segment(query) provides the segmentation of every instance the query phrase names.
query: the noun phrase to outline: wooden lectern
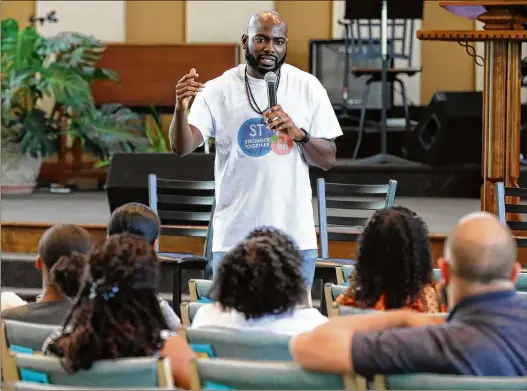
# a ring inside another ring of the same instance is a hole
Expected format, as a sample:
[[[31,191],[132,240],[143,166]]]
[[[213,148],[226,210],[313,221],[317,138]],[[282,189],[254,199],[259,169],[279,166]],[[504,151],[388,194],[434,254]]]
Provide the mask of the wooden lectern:
[[[463,42],[467,43],[481,41],[485,44],[483,104],[483,164],[482,169],[483,183],[481,191],[481,209],[496,214],[496,208],[494,184],[502,180],[507,187],[518,187],[520,152],[521,95],[521,75],[520,71],[521,53],[521,43],[527,40],[527,32],[523,24],[527,22],[527,0],[520,1],[512,0],[475,0],[473,1],[444,1],[439,3],[441,7],[459,16],[476,19],[484,24],[484,31],[417,31],[417,38],[421,40],[429,40]],[[519,203],[519,199],[510,199],[507,203]]]

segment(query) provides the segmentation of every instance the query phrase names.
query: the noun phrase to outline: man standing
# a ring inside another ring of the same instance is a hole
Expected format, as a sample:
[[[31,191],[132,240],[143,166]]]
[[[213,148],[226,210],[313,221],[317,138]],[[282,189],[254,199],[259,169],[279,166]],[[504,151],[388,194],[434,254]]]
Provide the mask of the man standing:
[[[250,20],[247,31],[241,38],[247,62],[227,71],[221,76],[204,84],[197,82],[198,74],[194,68],[181,79],[176,86],[176,108],[170,130],[171,149],[180,157],[189,154],[211,137],[215,139],[216,156],[215,167],[216,193],[216,207],[213,222],[213,256],[212,267],[215,272],[224,254],[236,245],[256,227],[271,226],[282,230],[292,237],[303,253],[303,274],[308,284],[312,284],[318,251],[312,206],[312,193],[309,175],[309,164],[328,170],[334,165],[336,153],[335,138],[343,134],[325,89],[314,76],[285,63],[287,52],[287,25],[275,11],[257,13]],[[266,84],[263,78],[268,71],[277,74],[277,105],[269,109]],[[188,118],[187,111],[190,100],[195,97]]]

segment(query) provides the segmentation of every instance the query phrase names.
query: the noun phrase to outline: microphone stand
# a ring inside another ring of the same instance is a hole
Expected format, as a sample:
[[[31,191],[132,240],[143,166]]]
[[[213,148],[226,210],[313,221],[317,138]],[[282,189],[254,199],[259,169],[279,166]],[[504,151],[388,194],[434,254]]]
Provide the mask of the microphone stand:
[[[381,5],[381,53],[382,63],[381,74],[382,94],[381,117],[381,152],[373,156],[367,158],[354,160],[349,164],[354,165],[387,164],[408,165],[422,165],[419,163],[415,162],[389,154],[387,152],[387,124],[388,88],[388,64],[390,60],[388,52],[388,0],[382,0]]]

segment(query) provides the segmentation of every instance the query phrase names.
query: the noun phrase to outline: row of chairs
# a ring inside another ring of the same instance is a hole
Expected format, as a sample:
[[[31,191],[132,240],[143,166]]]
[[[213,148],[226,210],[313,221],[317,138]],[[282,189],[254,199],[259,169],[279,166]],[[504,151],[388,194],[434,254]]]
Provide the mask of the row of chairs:
[[[161,235],[171,235],[206,238],[203,255],[159,252],[160,259],[173,269],[173,307],[178,315],[181,302],[182,270],[199,270],[203,273],[208,262],[211,258],[213,228],[211,223],[215,207],[214,193],[215,185],[214,181],[187,181],[158,178],[155,174],[149,174],[149,205],[157,214],[162,224]],[[392,180],[382,185],[363,185],[328,183],[321,177],[317,182],[317,190],[320,248],[321,256],[317,265],[315,277],[321,280],[321,295],[329,268],[331,273],[336,264],[349,264],[354,261],[347,259],[331,259],[329,253],[329,242],[334,240],[339,241],[356,241],[359,236],[359,229],[363,227],[373,211],[393,205],[396,193],[397,182]]]
[[[238,390],[248,389],[263,390],[295,389],[300,390],[336,390],[395,389],[405,390],[456,389],[504,389],[519,390],[526,389],[527,377],[514,378],[455,376],[430,374],[376,375],[371,383],[361,377],[309,371],[294,363],[288,349],[290,337],[277,334],[246,331],[234,332],[219,328],[181,330],[183,335],[198,353],[206,353],[191,363],[191,382],[193,390],[209,389]],[[29,342],[16,339],[29,330],[34,341],[40,335],[40,347],[45,338],[58,327],[34,324],[27,325],[14,321],[3,321],[2,326],[2,353],[4,381],[16,390],[48,390],[55,389],[94,390],[98,388],[152,389],[174,389],[169,360],[152,357],[98,361],[87,371],[80,371],[73,375],[67,373],[59,359],[40,355],[37,350],[20,352],[20,344]],[[203,352],[202,347],[209,344],[215,349]],[[6,355],[12,360],[5,362]]]

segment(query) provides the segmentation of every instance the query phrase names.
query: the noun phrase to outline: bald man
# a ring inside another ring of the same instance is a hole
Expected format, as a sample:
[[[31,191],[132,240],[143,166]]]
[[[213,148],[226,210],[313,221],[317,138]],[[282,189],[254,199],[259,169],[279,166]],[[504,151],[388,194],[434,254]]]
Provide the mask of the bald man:
[[[444,257],[439,260],[444,282],[447,287],[450,315],[444,324],[443,319],[425,314],[399,310],[368,314],[333,318],[326,324],[292,339],[290,348],[295,359],[308,369],[359,375],[370,378],[375,374],[424,373],[433,373],[490,376],[527,376],[527,298],[515,293],[515,284],[520,268],[516,260],[516,245],[509,230],[499,222],[495,216],[479,212],[462,218],[445,243]]]
[[[251,17],[245,34],[240,38],[247,62],[227,71],[223,75],[204,84],[199,82],[199,70],[193,69],[179,81],[176,87],[176,106],[170,129],[171,148],[179,156],[186,156],[210,138],[215,140],[216,155],[215,159],[216,207],[213,222],[213,272],[217,268],[224,254],[235,246],[255,228],[263,226],[273,226],[289,234],[301,250],[304,260],[303,273],[308,285],[312,284],[318,251],[312,206],[312,192],[309,175],[309,164],[329,171],[335,162],[336,150],[334,139],[343,134],[325,89],[314,76],[286,63],[288,45],[286,24],[278,13],[266,10]],[[267,86],[263,76],[272,71],[277,77],[277,105],[268,108]],[[194,98],[193,104],[187,117],[189,102]]]

